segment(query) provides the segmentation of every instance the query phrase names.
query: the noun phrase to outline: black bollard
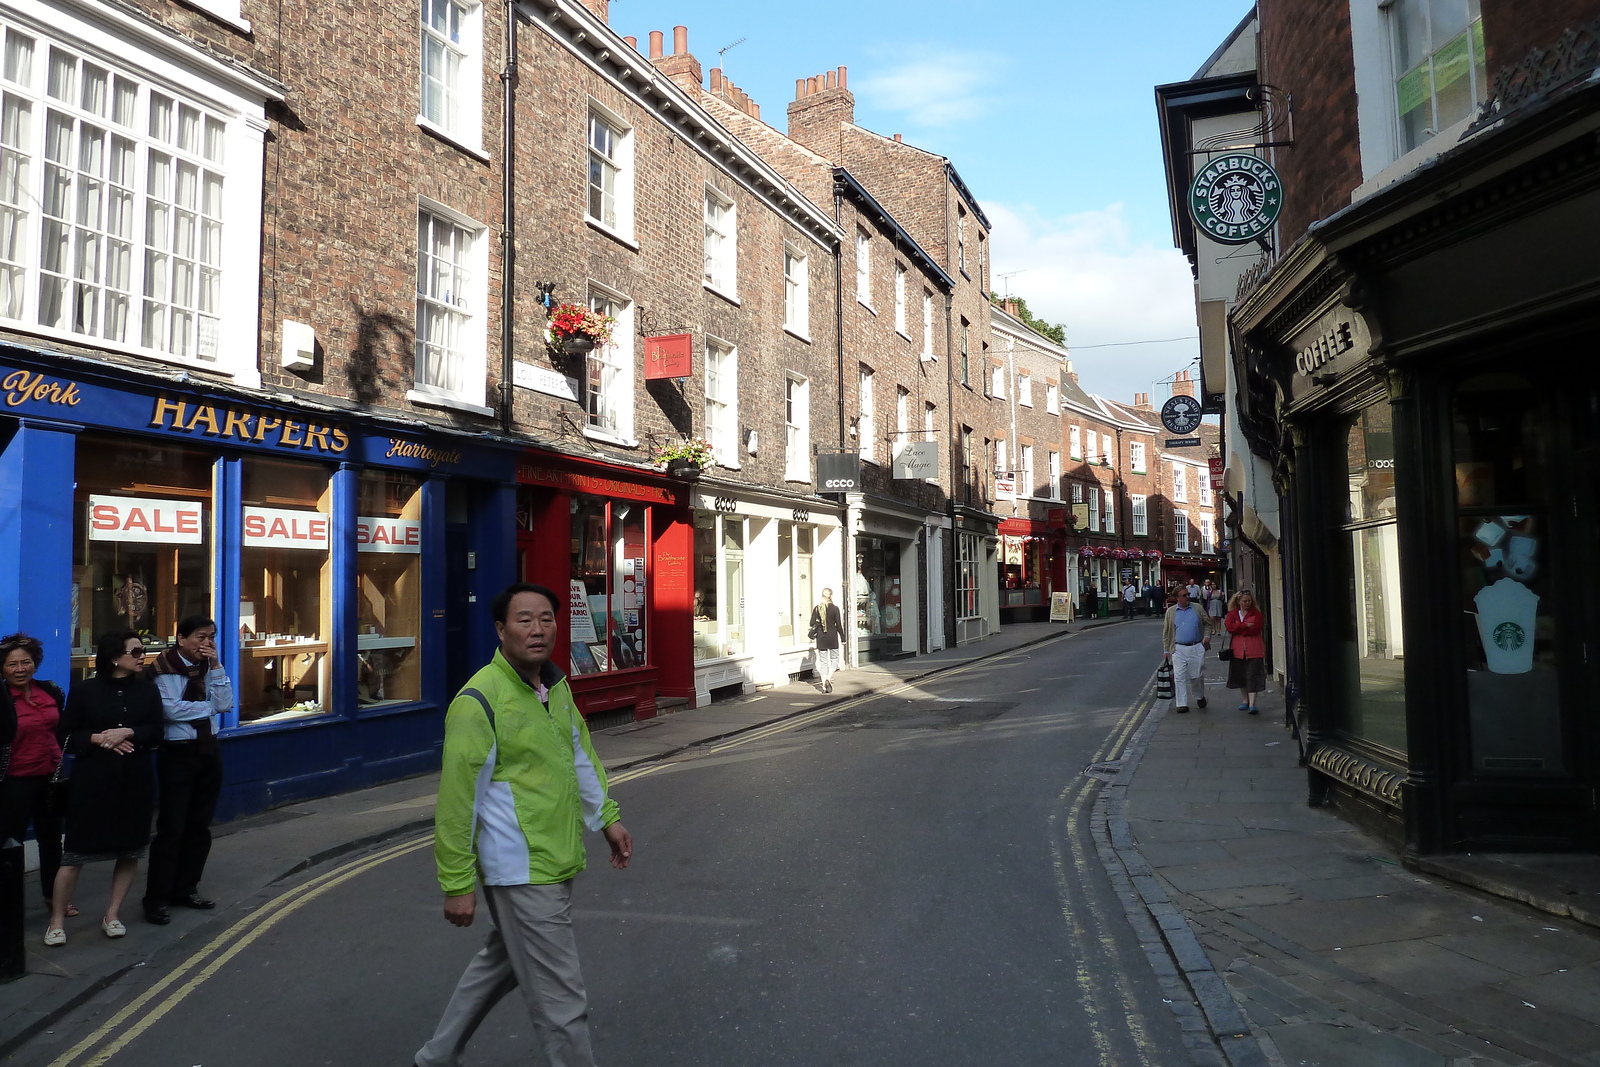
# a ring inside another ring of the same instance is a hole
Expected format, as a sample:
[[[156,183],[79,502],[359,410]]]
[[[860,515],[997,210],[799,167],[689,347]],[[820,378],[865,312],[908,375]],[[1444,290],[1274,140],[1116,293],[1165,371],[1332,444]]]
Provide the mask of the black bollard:
[[[23,846],[15,840],[9,839],[0,844],[0,982],[7,982],[22,977],[25,972],[24,928],[25,880],[25,859]]]

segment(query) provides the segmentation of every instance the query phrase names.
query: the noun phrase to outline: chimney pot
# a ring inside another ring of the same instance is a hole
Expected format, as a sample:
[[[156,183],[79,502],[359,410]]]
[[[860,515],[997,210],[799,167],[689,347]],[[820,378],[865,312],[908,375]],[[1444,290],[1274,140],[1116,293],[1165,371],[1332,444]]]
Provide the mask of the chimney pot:
[[[664,35],[662,31],[658,31],[652,30],[649,34],[648,58],[652,60],[661,59],[663,55]]]
[[[837,83],[839,88],[843,89],[847,89],[847,67],[841,64],[837,69]]]
[[[682,24],[673,28],[673,54],[678,55],[688,54],[688,28]]]
[[[831,71],[826,73],[825,77],[826,81],[825,84],[827,89],[832,89],[836,87],[836,72]]]
[[[634,50],[637,51],[638,47],[637,38],[632,36],[626,36],[622,39]]]
[[[798,100],[803,98],[806,94],[806,80],[803,78],[796,78],[795,99]]]
[[[808,77],[806,80],[806,95],[813,95],[819,91],[818,81],[818,77]]]
[[[893,139],[897,142],[902,142],[903,140],[902,134],[898,133],[893,134]]]
[[[709,70],[710,85],[710,89],[714,92],[721,90],[724,84],[723,73],[721,67],[714,67]]]

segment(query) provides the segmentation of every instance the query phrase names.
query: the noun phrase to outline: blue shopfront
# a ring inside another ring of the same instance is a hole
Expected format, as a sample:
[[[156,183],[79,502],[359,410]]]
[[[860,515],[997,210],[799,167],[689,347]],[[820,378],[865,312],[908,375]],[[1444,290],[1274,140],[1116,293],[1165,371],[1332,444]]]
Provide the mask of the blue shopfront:
[[[66,367],[24,351],[0,349],[0,633],[26,629],[46,644],[43,675],[67,684],[90,669],[95,635],[122,627],[137,630],[153,653],[167,646],[186,614],[215,617],[224,665],[233,681],[237,704],[223,724],[227,778],[219,815],[222,819],[432,770],[437,762],[447,699],[495,644],[487,601],[512,577],[515,519],[515,454],[482,438],[450,435],[328,410],[298,410],[184,382],[136,381],[96,364]]]

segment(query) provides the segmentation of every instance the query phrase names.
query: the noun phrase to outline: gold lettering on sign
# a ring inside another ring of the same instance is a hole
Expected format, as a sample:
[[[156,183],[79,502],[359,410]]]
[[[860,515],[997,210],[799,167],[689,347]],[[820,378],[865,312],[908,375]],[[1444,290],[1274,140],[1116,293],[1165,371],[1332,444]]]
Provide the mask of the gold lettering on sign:
[[[46,379],[42,374],[33,374],[18,369],[0,380],[0,390],[4,391],[6,405],[15,407],[30,401],[40,401],[45,403],[75,406],[80,402],[81,396],[75,383],[62,383]]]
[[[154,399],[150,426],[180,433],[230,438],[248,442],[270,444],[286,449],[309,450],[339,454],[349,449],[351,439],[346,430],[270,416],[249,409],[194,403],[157,395]],[[60,392],[61,399],[52,402],[76,404],[80,398],[74,386]],[[0,381],[0,388],[15,389],[13,379],[24,372],[18,372]],[[275,439],[271,435],[272,431],[279,431]]]
[[[410,458],[426,461],[432,468],[442,464],[459,464],[462,460],[462,453],[457,450],[437,448],[390,437],[386,458]]]

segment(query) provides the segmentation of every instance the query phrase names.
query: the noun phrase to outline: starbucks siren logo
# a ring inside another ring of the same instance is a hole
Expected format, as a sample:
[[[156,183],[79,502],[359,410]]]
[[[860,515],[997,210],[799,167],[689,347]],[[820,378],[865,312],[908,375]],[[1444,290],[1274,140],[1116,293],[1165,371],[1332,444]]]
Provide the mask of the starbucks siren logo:
[[[1270,230],[1282,208],[1282,189],[1277,174],[1268,163],[1251,154],[1231,153],[1213,158],[1196,176],[1189,191],[1190,212],[1197,225],[1211,240],[1228,244],[1248,243]]]
[[[1514,651],[1522,647],[1526,639],[1526,631],[1519,625],[1510,621],[1499,624],[1493,631],[1493,639],[1496,645],[1501,649],[1508,652]]]

